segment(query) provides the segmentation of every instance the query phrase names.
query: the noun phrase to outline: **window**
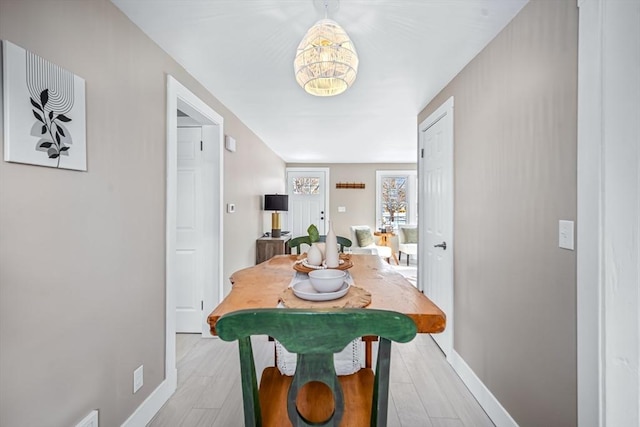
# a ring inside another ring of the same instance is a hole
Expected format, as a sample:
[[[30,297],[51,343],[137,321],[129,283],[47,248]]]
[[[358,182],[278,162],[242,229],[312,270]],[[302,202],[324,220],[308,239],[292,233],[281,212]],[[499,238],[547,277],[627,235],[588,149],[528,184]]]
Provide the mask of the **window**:
[[[376,171],[376,221],[377,227],[392,226],[396,231],[400,225],[412,224],[417,224],[417,174],[415,170],[384,171]]]
[[[320,183],[320,179],[316,177],[295,177],[292,182],[293,186],[293,194],[300,195],[315,195],[319,194]]]

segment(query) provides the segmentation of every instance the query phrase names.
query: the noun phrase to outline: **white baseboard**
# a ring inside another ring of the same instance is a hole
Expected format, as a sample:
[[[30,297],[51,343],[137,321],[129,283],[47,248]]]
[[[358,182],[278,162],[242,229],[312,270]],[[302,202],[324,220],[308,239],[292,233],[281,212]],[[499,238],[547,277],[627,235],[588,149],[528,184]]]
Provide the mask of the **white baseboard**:
[[[134,412],[120,427],[142,427],[146,426],[160,409],[172,395],[175,391],[177,386],[177,370],[175,370],[170,377],[165,379],[144,401]]]
[[[495,397],[477,376],[460,355],[453,349],[448,357],[448,361],[487,414],[497,427],[519,427],[515,421]]]

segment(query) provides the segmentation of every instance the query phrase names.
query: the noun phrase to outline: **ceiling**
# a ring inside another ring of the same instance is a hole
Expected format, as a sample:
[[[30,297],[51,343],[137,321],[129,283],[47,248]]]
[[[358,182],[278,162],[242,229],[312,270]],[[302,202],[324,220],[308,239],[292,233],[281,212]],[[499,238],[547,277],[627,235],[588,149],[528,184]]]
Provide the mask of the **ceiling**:
[[[324,0],[112,0],[133,22],[198,80],[274,151],[288,163],[411,163],[416,161],[417,115],[428,103],[475,55],[481,51],[520,10],[528,0],[345,0],[328,2],[329,16],[345,29],[355,44],[360,60],[357,79],[352,87],[342,94],[334,97],[316,97],[308,94],[294,81],[293,60],[297,46],[309,27],[324,16]]]

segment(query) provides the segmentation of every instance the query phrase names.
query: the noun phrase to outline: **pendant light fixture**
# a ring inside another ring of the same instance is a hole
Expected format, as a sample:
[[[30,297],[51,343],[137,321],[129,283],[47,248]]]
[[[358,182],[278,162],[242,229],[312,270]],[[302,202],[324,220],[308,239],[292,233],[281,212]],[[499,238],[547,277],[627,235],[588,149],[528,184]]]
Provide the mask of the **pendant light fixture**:
[[[309,29],[298,46],[294,63],[295,78],[298,83],[306,92],[316,96],[332,96],[340,94],[350,87],[355,81],[358,69],[358,57],[353,43],[344,29],[336,22],[327,18],[328,0],[325,0],[325,18],[318,21]]]

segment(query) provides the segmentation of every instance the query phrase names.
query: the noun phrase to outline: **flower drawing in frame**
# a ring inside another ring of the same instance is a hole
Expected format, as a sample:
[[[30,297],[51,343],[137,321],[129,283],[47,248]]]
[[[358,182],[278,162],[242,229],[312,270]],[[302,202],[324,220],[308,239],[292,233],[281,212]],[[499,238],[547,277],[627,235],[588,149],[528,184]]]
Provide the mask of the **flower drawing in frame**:
[[[25,50],[7,41],[3,41],[3,79],[5,160],[12,162],[25,163],[64,169],[86,170],[85,84],[83,79],[31,52]]]

